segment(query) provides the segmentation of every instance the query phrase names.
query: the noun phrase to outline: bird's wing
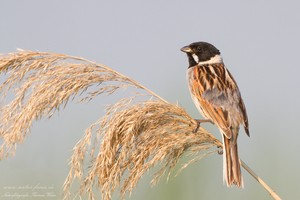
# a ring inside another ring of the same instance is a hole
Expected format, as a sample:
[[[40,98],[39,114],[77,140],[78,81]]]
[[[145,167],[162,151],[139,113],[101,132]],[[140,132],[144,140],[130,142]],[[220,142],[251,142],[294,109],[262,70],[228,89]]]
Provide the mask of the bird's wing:
[[[249,135],[248,126],[248,121],[245,107],[238,88],[236,83],[229,71],[225,68],[224,64],[220,63],[220,64],[207,65],[203,66],[199,66],[194,70],[201,70],[193,75],[198,75],[194,81],[198,82],[201,85],[200,90],[202,90],[201,95],[196,95],[202,108],[202,112],[213,121],[216,125],[222,129],[227,138],[231,138],[232,134],[231,127],[233,126],[237,126],[242,123],[243,123],[247,134]]]

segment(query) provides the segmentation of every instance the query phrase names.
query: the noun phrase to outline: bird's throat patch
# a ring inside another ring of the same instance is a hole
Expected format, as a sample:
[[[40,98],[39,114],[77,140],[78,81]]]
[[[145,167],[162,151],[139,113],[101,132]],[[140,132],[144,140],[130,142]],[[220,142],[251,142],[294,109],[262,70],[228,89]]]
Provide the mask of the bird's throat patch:
[[[199,63],[199,58],[196,54],[192,54],[192,56],[195,62],[198,63]]]

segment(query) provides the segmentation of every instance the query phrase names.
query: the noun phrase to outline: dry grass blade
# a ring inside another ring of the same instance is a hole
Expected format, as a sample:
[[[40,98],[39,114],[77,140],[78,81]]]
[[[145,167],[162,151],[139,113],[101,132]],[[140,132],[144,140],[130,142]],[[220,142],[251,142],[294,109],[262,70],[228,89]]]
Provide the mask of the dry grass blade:
[[[8,73],[8,77],[0,86],[0,92],[3,104],[8,93],[13,95],[14,99],[5,106],[1,107],[0,126],[0,136],[2,140],[0,151],[0,159],[14,153],[17,143],[22,142],[29,131],[33,121],[44,116],[50,117],[54,111],[59,109],[60,106],[67,103],[69,99],[79,94],[93,86],[93,91],[82,97],[85,100],[89,100],[98,95],[104,93],[110,94],[121,88],[130,86],[140,88],[135,82],[103,65],[93,63],[80,58],[59,54],[25,51],[22,51],[1,57],[0,62],[0,73]]]
[[[91,129],[88,129],[84,138],[76,145],[71,163],[71,171],[65,185],[65,190],[68,191],[74,177],[84,180],[81,189],[82,193],[87,192],[92,199],[93,195],[92,189],[95,182],[103,194],[102,199],[111,199],[112,192],[120,185],[122,198],[126,192],[131,192],[143,174],[154,166],[161,166],[154,177],[153,182],[155,184],[163,174],[173,168],[182,155],[189,152],[195,154],[206,153],[209,148],[221,145],[219,141],[204,129],[200,128],[198,132],[194,134],[192,132],[196,125],[195,121],[181,108],[175,105],[165,103],[161,101],[146,101],[129,105],[128,101],[123,100],[115,105],[109,108],[105,117],[93,126],[98,125],[97,135],[103,139],[97,156],[91,158],[91,166],[87,174],[83,177],[82,169],[84,157],[81,152],[86,152],[88,146],[91,142]]]

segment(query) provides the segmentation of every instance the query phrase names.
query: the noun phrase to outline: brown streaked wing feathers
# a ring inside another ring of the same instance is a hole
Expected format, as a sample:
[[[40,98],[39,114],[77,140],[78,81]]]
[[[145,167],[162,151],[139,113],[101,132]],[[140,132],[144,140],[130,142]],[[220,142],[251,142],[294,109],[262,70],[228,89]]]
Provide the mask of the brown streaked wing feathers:
[[[245,107],[243,100],[244,99],[241,99],[240,106],[241,110],[243,114],[243,119],[244,119],[243,123],[244,129],[247,135],[250,136],[249,128],[248,119]]]
[[[220,63],[219,64],[207,65],[198,66],[194,68],[194,80],[192,86],[192,90],[194,94],[198,99],[203,111],[205,117],[210,119],[217,125],[222,129],[227,138],[231,138],[232,134],[230,127],[233,125],[232,123],[238,124],[243,123],[247,135],[249,135],[248,124],[248,120],[245,107],[238,88],[236,83],[229,71],[225,68],[224,64]],[[229,117],[232,117],[230,122]]]
[[[248,118],[245,106],[242,98],[240,94],[239,95],[239,106],[240,110],[242,113],[243,123],[244,129],[247,135],[250,136],[249,128],[248,119]],[[227,70],[228,73],[230,77],[233,81],[236,86],[237,89],[239,93],[240,93],[237,85],[233,77],[229,71]]]

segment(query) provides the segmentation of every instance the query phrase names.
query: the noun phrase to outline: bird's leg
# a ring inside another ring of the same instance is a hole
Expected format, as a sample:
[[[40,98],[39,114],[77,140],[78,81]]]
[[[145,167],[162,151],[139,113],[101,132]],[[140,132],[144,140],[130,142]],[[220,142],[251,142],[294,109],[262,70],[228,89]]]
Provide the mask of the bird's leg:
[[[196,123],[197,121],[197,126],[196,127],[193,131],[193,133],[196,133],[197,132],[199,128],[201,123],[205,123],[208,122],[213,123],[211,120],[207,119],[195,119]]]

